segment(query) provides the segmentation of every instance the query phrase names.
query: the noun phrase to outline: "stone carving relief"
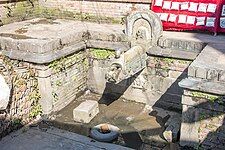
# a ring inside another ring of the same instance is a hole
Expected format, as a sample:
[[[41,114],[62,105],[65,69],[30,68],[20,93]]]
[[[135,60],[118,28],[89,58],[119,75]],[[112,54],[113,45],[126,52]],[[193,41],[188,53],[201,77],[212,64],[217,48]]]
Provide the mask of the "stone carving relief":
[[[157,44],[158,39],[162,36],[162,24],[160,20],[157,15],[153,12],[149,10],[147,11],[136,11],[130,14],[127,18],[126,31],[128,38],[131,42],[131,46],[139,45],[143,43],[146,43],[146,45],[144,48],[146,49],[152,46],[156,46]]]

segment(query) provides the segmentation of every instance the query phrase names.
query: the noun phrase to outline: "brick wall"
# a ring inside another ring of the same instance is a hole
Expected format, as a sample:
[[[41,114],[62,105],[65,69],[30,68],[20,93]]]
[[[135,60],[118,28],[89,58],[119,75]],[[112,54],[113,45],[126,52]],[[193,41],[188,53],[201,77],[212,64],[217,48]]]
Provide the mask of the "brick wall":
[[[0,26],[4,24],[6,24],[17,21],[22,21],[26,19],[34,17],[34,14],[36,14],[38,9],[38,4],[36,0],[35,1],[19,0],[10,0],[10,2],[9,2],[5,0],[0,0]]]
[[[89,0],[85,1],[75,0],[45,0],[25,1],[27,0],[12,1],[8,2],[3,0],[0,0],[0,26],[6,24],[17,21],[21,21],[37,17],[57,18],[76,19],[86,20],[92,21],[96,21],[100,22],[99,20],[108,22],[119,23],[120,19],[126,16],[130,13],[135,10],[149,10],[150,8],[151,0],[140,0],[142,1],[136,0],[98,0],[93,1]],[[114,21],[112,18],[118,19]]]
[[[11,131],[20,127],[28,123],[34,119],[38,115],[44,113],[44,107],[50,107],[51,111],[56,111],[64,107],[83,93],[86,88],[87,82],[87,76],[88,62],[85,51],[81,51],[71,55],[52,62],[49,64],[42,65],[38,65],[30,63],[26,63],[22,61],[12,60],[7,57],[0,56],[0,60],[3,61],[5,65],[6,63],[10,73],[12,82],[8,76],[8,71],[0,64],[0,73],[5,79],[10,87],[11,81],[13,84],[12,97],[10,101],[6,110],[0,112],[0,138]],[[44,105],[40,105],[43,94],[41,88],[44,88],[44,92],[50,95],[49,100],[49,105]],[[49,72],[51,73],[45,77],[41,76],[40,69],[45,75]],[[45,81],[50,82],[50,85],[39,81],[40,79],[44,79]]]
[[[8,70],[8,72],[0,63],[0,72],[4,77],[7,83],[12,90],[10,101],[6,110],[2,111],[0,111],[0,138],[12,130],[16,129],[21,126],[30,122],[33,118],[41,113],[41,108],[39,104],[38,103],[39,98],[40,100],[40,95],[38,91],[38,88],[37,79],[35,76],[35,70],[31,68],[29,64],[24,62],[15,60],[11,60],[6,57],[5,57],[0,58],[0,60],[4,58],[3,63],[7,66]],[[8,73],[10,73],[10,77],[9,78]],[[12,82],[12,86],[10,86],[11,84]]]
[[[195,149],[224,149],[225,145],[225,121],[224,119],[225,97],[213,94],[210,94],[202,92],[189,90],[184,90],[182,98],[182,114],[181,137],[181,145],[187,145],[192,146],[197,148]]]
[[[52,68],[52,72],[50,77],[52,89],[53,103],[53,109],[54,111],[59,110],[66,106],[68,104],[73,100],[78,97],[80,92],[84,91],[86,87],[87,75],[87,70],[88,64],[86,54],[84,51],[80,51],[80,52],[70,56],[55,61],[48,65]],[[52,64],[55,66],[51,67],[51,65]],[[56,63],[56,65],[53,64]]]
[[[110,17],[121,18],[131,12],[131,11],[144,9],[144,10],[148,9],[149,11],[150,7],[151,0],[148,1],[146,0],[139,1],[135,0],[125,0],[127,1],[121,0],[110,0],[112,1],[107,0],[103,1],[101,0],[89,1],[69,0],[46,0],[48,1],[43,0],[39,0],[40,5],[45,7],[54,8],[58,8],[63,10],[74,11],[80,13],[87,13],[91,15],[94,15],[100,18],[103,17]]]

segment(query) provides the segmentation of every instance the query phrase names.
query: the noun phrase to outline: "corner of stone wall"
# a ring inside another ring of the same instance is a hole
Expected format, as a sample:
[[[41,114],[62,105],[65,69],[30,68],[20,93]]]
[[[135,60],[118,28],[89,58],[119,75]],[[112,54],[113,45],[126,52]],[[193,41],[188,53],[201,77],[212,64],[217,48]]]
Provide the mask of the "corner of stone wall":
[[[53,88],[52,90],[50,75],[51,77],[51,70],[47,67],[45,65],[41,65],[38,67],[37,74],[38,82],[40,95],[41,95],[40,101],[39,101],[42,107],[43,113],[44,114],[48,114],[52,112],[53,106],[53,99],[52,94]]]
[[[182,97],[182,120],[181,129],[180,146],[189,146],[197,148],[209,149],[223,149],[225,144],[223,139],[225,126],[224,123],[225,97],[218,94],[209,94],[209,93],[186,89]]]

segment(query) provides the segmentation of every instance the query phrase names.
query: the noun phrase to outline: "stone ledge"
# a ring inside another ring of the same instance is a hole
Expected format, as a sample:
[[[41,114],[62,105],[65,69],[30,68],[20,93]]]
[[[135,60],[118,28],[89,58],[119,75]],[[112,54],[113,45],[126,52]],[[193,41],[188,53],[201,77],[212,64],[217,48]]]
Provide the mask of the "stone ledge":
[[[205,80],[199,79],[189,78],[185,78],[187,79],[183,79],[180,83],[179,81],[179,86],[183,88],[192,90],[199,91],[203,92],[210,93],[218,95],[225,95],[225,83],[214,82],[210,82]]]
[[[225,82],[225,49],[224,51],[225,44],[215,44],[209,43],[211,44],[208,44],[190,66],[188,69],[188,76],[191,77],[203,79],[206,79],[210,81],[217,82]]]
[[[180,50],[184,51],[182,50],[198,53],[200,53],[206,45],[207,43],[205,42],[189,40],[173,38],[164,36],[160,38],[159,37],[158,46],[159,46],[163,48],[168,48],[173,49]]]
[[[160,56],[169,57],[176,58],[180,59],[193,60],[197,57],[199,53],[198,52],[183,50],[176,50],[168,48],[154,47],[152,47],[147,50],[147,54],[156,56]]]
[[[63,49],[55,51],[51,51],[47,53],[41,54],[28,52],[24,52],[16,50],[6,51],[8,50],[3,50],[3,54],[13,59],[16,59],[21,60],[38,64],[42,64],[49,63],[64,56],[66,56],[73,53],[86,48],[86,46],[84,42],[79,42],[81,43],[76,43],[76,44],[72,46],[64,47]]]
[[[101,48],[105,49],[116,50],[121,48],[125,50],[129,49],[130,47],[128,43],[129,42],[111,42],[107,41],[93,40],[88,40],[87,44],[86,42],[88,48]]]

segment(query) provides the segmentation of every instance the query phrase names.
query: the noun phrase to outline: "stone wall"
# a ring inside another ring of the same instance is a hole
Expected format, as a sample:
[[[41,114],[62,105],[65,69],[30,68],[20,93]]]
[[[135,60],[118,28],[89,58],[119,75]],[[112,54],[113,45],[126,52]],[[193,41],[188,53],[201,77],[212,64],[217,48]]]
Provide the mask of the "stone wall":
[[[203,149],[224,149],[225,144],[224,139],[225,141],[225,135],[224,128],[225,130],[224,117],[225,100],[223,96],[195,91],[189,90],[185,90],[182,99],[183,110],[182,114],[181,137],[181,145],[186,145],[196,147]]]
[[[86,53],[84,51],[80,51],[80,52],[53,62],[48,66],[53,69],[50,77],[50,81],[52,86],[53,106],[54,111],[62,109],[64,107],[81,94],[80,92],[84,91],[86,88],[87,79],[86,78],[87,74],[88,64]]]
[[[187,68],[192,61],[183,60],[179,59],[167,58],[153,56],[149,56],[149,58],[147,61],[148,79],[149,83],[147,87],[150,91],[147,93],[152,93],[150,94],[154,96],[150,98],[149,97],[148,104],[153,105],[152,101],[153,103],[154,101],[154,106],[159,106],[167,109],[181,111],[181,97],[183,92],[183,88],[179,87],[178,83],[184,78],[187,76]]]
[[[182,118],[181,131],[180,144],[183,146],[189,146],[196,147],[202,149],[225,149],[224,126],[225,128],[224,122],[225,98],[224,100],[225,90],[225,82],[223,79],[225,70],[224,69],[225,62],[223,61],[225,57],[224,44],[217,43],[217,41],[214,43],[208,43],[205,47],[195,60],[191,64],[188,69],[188,78],[182,80],[179,85],[185,89],[182,98]]]
[[[185,78],[187,74],[187,70],[186,69],[192,61],[187,61],[183,60],[168,58],[164,58],[153,56],[148,56],[147,63],[147,67],[142,71],[135,75],[135,76],[123,81],[116,85],[110,83],[106,83],[105,77],[105,73],[108,71],[111,60],[109,59],[102,60],[98,60],[95,58],[90,57],[91,67],[89,68],[88,81],[88,87],[92,92],[102,94],[114,94],[118,96],[122,96],[126,99],[132,100],[138,102],[144,103],[153,106],[158,106],[174,110],[181,111],[181,99],[183,88],[178,87],[178,82]]]

